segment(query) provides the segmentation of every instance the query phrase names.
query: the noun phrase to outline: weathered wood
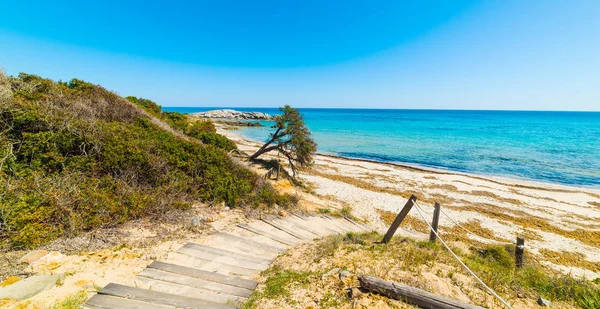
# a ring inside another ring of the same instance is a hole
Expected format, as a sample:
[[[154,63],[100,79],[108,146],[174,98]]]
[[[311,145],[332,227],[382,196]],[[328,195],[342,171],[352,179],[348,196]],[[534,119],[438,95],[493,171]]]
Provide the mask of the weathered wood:
[[[155,261],[147,267],[159,270],[187,276],[204,280],[223,284],[250,290],[254,290],[258,284],[258,282],[251,280],[229,276],[207,271],[173,264]]]
[[[139,273],[137,277],[145,277],[151,279],[164,281],[192,287],[218,293],[247,298],[252,294],[252,290],[206,280],[159,270],[151,268],[146,268]]]
[[[244,268],[251,270],[261,271],[267,268],[270,265],[264,264],[260,264],[249,262],[243,260],[221,255],[214,254],[185,247],[182,247],[175,252],[179,253],[204,260],[212,261],[227,265]]]
[[[84,308],[99,309],[174,309],[177,307],[164,305],[155,304],[124,298],[106,295],[97,294],[93,296],[85,303]]]
[[[218,303],[227,303],[231,304],[245,301],[247,298],[229,294],[211,291],[212,290],[203,289],[184,284],[175,283],[175,282],[151,278],[144,276],[136,276],[134,279],[135,286],[139,288],[176,295],[207,301]]]
[[[517,237],[517,239],[515,251],[515,255],[516,267],[521,268],[523,265],[523,261],[525,245],[524,246],[525,241],[522,237]]]
[[[226,264],[221,263],[216,261],[203,259],[191,256],[176,252],[175,252],[169,256],[168,262],[192,268],[196,268],[205,271],[216,272],[220,274],[231,276],[246,276],[251,277],[256,275],[260,273],[260,271]]]
[[[259,248],[277,253],[279,253],[285,251],[286,249],[281,247],[277,247],[250,239],[233,235],[227,233],[221,232],[216,232],[214,235],[234,241],[236,241],[247,244],[251,246],[259,247]]]
[[[292,227],[298,229],[300,229],[314,235],[314,237],[320,237],[321,235],[320,233],[306,224],[298,224],[294,221],[290,219],[287,217],[282,217],[278,219],[278,222],[284,222],[291,226]]]
[[[347,223],[344,219],[343,223],[340,219],[334,218],[328,215],[325,215],[324,218],[326,220],[335,226],[336,226],[341,229],[342,233],[354,232],[355,231],[355,227],[348,222]]]
[[[228,251],[229,250],[220,249],[208,246],[201,245],[193,243],[187,243],[184,247],[206,252],[214,254],[223,256],[230,257],[246,261],[258,264],[262,264],[269,265],[271,262],[271,260],[261,258],[239,253]]]
[[[373,230],[362,224],[357,222],[353,220],[348,217],[344,217],[344,219],[355,225],[361,230],[364,232],[370,232]]]
[[[435,242],[437,237],[436,232],[437,234],[439,223],[439,217],[441,208],[440,204],[436,202],[435,205],[432,222],[432,227],[435,232],[435,234],[432,230],[430,233],[430,240],[431,242]]]
[[[361,288],[393,299],[404,301],[411,304],[419,306],[423,308],[456,309],[483,309],[483,307],[464,303],[458,301],[447,297],[431,293],[424,290],[393,282],[387,281],[368,275],[359,275],[358,278]]]
[[[272,221],[270,220],[262,219],[260,220],[264,222],[267,224],[296,238],[300,240],[311,240],[311,239],[291,230],[280,224]]]
[[[391,239],[404,219],[408,214],[412,208],[417,198],[415,195],[411,195],[407,202],[397,216],[391,225],[384,237],[382,241],[382,243],[388,243]]]
[[[207,309],[211,308],[232,309],[236,307],[234,306],[207,301],[188,297],[161,292],[131,287],[119,284],[110,283],[105,287],[98,294],[109,295],[141,301],[156,304],[171,306],[179,308],[194,309]]]
[[[294,242],[293,244],[292,242],[270,233],[245,224],[238,224],[237,226],[259,235],[266,237],[288,246],[294,246]]]

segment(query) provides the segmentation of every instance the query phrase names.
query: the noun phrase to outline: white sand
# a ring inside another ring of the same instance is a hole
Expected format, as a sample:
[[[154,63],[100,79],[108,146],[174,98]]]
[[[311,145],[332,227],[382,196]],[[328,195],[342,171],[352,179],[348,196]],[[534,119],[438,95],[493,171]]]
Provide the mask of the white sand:
[[[526,247],[542,261],[546,258],[539,250],[546,249],[554,251],[579,252],[590,262],[600,262],[600,248],[596,246],[533,226],[520,226],[519,221],[511,222],[490,217],[483,213],[472,211],[460,211],[461,206],[481,207],[521,218],[543,218],[550,226],[567,231],[582,229],[600,234],[600,189],[581,188],[515,179],[487,176],[472,175],[439,170],[374,162],[322,155],[316,155],[314,168],[318,173],[305,172],[300,175],[302,180],[310,183],[316,196],[324,196],[351,207],[354,215],[368,220],[379,227],[384,228],[376,209],[398,212],[406,201],[406,196],[414,193],[422,200],[436,200],[441,197],[446,197],[444,201],[440,201],[445,212],[459,222],[478,220],[482,227],[494,231],[496,236],[509,240],[514,240],[527,229],[535,231],[541,238],[540,240],[526,239]],[[257,142],[247,139],[234,130],[227,130],[222,126],[218,126],[218,132],[235,141],[240,150],[250,154],[260,146]],[[577,267],[570,267],[552,264],[555,268],[592,279],[596,277],[600,277],[600,273]],[[348,177],[367,183],[376,188],[362,188],[349,181],[343,181]],[[453,222],[441,215],[440,220],[440,230],[454,226]],[[421,203],[422,207],[430,211],[434,205]],[[414,208],[409,215],[420,218]]]

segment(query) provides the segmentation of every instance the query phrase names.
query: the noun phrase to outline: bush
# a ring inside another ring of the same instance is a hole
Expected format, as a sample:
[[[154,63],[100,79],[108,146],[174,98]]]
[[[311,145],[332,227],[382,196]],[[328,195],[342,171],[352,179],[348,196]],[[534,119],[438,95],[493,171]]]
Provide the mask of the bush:
[[[194,202],[225,203],[231,206],[289,204],[295,201],[291,197],[277,193],[271,186],[260,181],[258,175],[232,161],[224,151],[234,146],[229,141],[210,131],[210,124],[192,125],[206,145],[178,137],[160,127],[137,108],[131,102],[159,111],[161,107],[148,100],[131,98],[126,100],[98,86],[76,79],[66,83],[57,83],[32,75],[20,74],[18,78],[10,78],[0,75],[0,89],[14,89],[0,108],[0,154],[0,239],[5,247],[31,248],[62,236],[69,236],[91,229],[116,226],[128,220],[145,216],[157,218],[169,210],[186,208]],[[187,123],[187,116],[179,114],[161,113],[161,118],[175,124]]]

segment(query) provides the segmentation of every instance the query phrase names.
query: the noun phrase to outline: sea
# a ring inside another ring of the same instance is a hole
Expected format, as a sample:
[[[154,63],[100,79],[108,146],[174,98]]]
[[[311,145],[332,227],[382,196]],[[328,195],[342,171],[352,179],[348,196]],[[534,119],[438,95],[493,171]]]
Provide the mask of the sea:
[[[509,111],[436,110],[374,109],[334,109],[300,108],[306,123],[318,145],[318,152],[346,157],[405,164],[482,175],[488,175],[585,187],[600,188],[600,112]],[[260,141],[266,140],[272,130],[270,121],[261,121],[264,127],[244,127],[239,132],[248,138]],[[208,107],[164,107],[164,110],[185,113],[199,112],[224,108]],[[229,108],[241,111],[255,111],[273,114],[279,113],[278,108]]]

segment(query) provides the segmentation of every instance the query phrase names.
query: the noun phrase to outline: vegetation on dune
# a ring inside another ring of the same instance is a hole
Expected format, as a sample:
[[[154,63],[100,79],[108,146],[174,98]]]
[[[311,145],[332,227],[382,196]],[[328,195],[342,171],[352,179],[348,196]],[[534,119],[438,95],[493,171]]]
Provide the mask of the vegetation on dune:
[[[294,197],[279,194],[254,173],[231,160],[226,153],[234,144],[214,132],[214,126],[209,122],[195,122],[180,114],[163,112],[156,103],[143,99],[127,100],[101,87],[77,79],[58,83],[32,75],[22,73],[17,77],[0,76],[0,239],[2,247],[31,248],[59,237],[99,227],[111,227],[132,219],[144,216],[158,216],[172,209],[185,209],[198,200],[235,206],[281,205],[286,206],[295,203]]]
[[[377,233],[349,233],[345,235],[333,235],[303,247],[295,248],[279,257],[270,268],[262,273],[263,283],[244,305],[243,308],[260,308],[275,304],[287,303],[294,307],[302,307],[313,301],[323,308],[353,308],[353,301],[349,300],[345,289],[358,286],[357,275],[368,274],[456,298],[458,292],[475,303],[490,307],[501,307],[453,258],[440,244],[426,241],[415,241],[408,238],[394,237],[388,245],[378,243],[382,236]],[[566,304],[587,309],[600,307],[600,283],[575,278],[555,272],[535,262],[530,256],[526,256],[526,265],[519,269],[515,267],[514,246],[494,246],[478,244],[465,251],[453,248],[461,258],[486,284],[511,303],[525,306],[535,302],[539,296],[555,301],[559,307]],[[363,305],[381,308],[397,308],[396,302],[381,296],[371,295]],[[335,268],[345,269],[351,273],[350,280],[341,282],[335,273],[324,280],[323,275]]]
[[[197,139],[201,141],[205,144],[212,145],[226,151],[230,151],[237,148],[234,142],[221,135],[216,133],[216,129],[213,123],[209,120],[199,119],[195,119],[187,115],[173,112],[162,111],[162,107],[151,100],[130,96],[125,99],[143,108],[151,114],[167,123],[173,128],[180,131],[186,135]]]

